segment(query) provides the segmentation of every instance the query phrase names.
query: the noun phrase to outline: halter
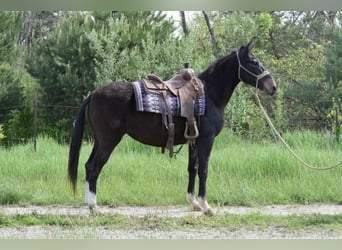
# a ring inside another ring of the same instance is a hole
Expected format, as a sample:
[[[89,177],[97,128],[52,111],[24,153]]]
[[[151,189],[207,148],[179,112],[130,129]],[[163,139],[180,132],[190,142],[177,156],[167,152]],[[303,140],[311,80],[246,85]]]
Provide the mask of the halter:
[[[258,74],[255,74],[249,70],[241,64],[239,56],[238,51],[236,51],[236,55],[238,60],[239,65],[238,74],[238,79],[243,82],[243,81],[240,76],[241,70],[241,68],[251,75],[256,78],[256,83],[255,87],[258,87],[258,84],[259,80],[268,75],[270,75],[271,76],[269,72],[270,71],[264,70],[264,72],[263,73],[256,75]]]

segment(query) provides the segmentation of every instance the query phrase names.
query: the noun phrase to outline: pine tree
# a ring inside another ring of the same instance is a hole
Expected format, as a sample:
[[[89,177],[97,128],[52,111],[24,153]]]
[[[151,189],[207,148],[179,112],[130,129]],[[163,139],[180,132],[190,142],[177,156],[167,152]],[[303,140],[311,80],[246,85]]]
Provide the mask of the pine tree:
[[[0,14],[0,63],[6,63],[11,65],[15,63],[20,52],[20,50],[18,46],[19,42],[19,38],[23,28],[23,12],[7,11],[1,11]]]
[[[62,15],[53,31],[49,35],[43,39],[33,41],[30,54],[26,62],[28,70],[32,76],[38,80],[43,91],[40,100],[40,105],[45,107],[43,115],[45,122],[42,129],[47,133],[55,136],[63,140],[67,139],[69,135],[73,118],[77,110],[85,95],[94,88],[95,76],[94,57],[89,45],[86,34],[94,28],[94,22],[89,13],[75,12],[71,12],[66,15]]]
[[[21,35],[23,31],[24,23],[24,12],[14,11],[9,12],[0,12],[0,97],[0,123],[3,123],[3,127],[6,132],[6,142],[17,142],[32,137],[33,133],[33,121],[32,104],[33,96],[39,88],[37,82],[29,75],[24,67],[23,60],[23,46],[21,46]]]

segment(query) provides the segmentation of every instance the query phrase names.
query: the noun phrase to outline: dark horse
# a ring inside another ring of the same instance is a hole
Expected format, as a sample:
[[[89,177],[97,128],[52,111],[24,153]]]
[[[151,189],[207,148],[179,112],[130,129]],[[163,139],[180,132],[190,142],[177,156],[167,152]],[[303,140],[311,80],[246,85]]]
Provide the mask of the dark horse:
[[[85,116],[87,113],[87,118],[94,137],[94,146],[90,156],[85,165],[86,173],[86,202],[91,210],[96,207],[96,183],[102,168],[118,143],[126,133],[136,140],[150,146],[164,147],[168,137],[168,131],[161,126],[163,117],[159,114],[136,111],[136,107],[133,89],[131,84],[114,82],[98,87],[86,98],[81,106],[75,123],[70,146],[68,172],[74,193],[76,189],[79,153],[82,139]],[[273,78],[256,57],[250,53],[254,45],[254,37],[248,45],[242,47],[228,55],[215,61],[204,71],[198,75],[205,87],[206,109],[205,115],[199,117],[199,134],[194,145],[189,145],[188,154],[188,170],[189,176],[187,192],[187,199],[195,210],[201,210],[206,214],[212,214],[212,210],[206,199],[206,182],[208,170],[208,163],[215,137],[219,134],[224,125],[224,110],[237,84],[242,81],[272,95],[276,92],[276,85]],[[184,137],[185,119],[181,117],[173,117],[175,128],[174,145],[187,143]],[[199,179],[198,201],[194,194],[195,178],[198,173]]]

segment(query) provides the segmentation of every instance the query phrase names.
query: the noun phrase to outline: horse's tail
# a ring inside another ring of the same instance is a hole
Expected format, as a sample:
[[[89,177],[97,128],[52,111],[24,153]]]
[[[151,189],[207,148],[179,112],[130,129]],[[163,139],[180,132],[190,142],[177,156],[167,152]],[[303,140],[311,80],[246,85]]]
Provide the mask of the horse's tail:
[[[77,183],[78,165],[80,149],[81,147],[84,129],[85,113],[88,105],[90,101],[90,96],[88,96],[84,101],[81,106],[76,119],[72,134],[70,145],[69,153],[68,172],[69,180],[72,185],[74,196],[76,192]]]

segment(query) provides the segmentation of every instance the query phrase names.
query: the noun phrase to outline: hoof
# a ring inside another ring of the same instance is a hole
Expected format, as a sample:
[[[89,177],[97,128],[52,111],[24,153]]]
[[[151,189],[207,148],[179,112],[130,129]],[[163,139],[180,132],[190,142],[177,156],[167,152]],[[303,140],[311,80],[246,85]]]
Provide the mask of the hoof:
[[[214,214],[214,211],[212,209],[208,204],[206,199],[201,197],[200,196],[199,201],[200,207],[202,207],[202,211],[204,215],[211,216],[215,215]]]
[[[193,211],[202,211],[203,208],[201,206],[197,200],[194,196],[193,194],[189,193],[187,195],[187,199],[190,204]]]
[[[96,215],[97,211],[97,206],[89,206],[89,210],[91,215]]]
[[[192,210],[195,211],[202,211],[202,207],[198,204],[192,204]]]
[[[214,216],[215,214],[212,208],[208,208],[208,209],[202,211],[204,215],[209,216]]]

